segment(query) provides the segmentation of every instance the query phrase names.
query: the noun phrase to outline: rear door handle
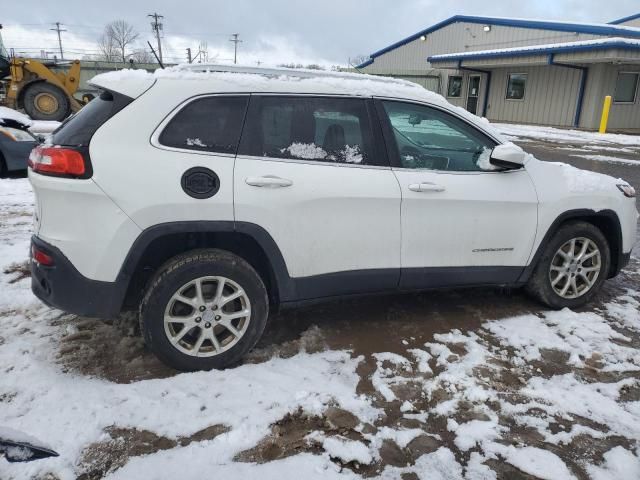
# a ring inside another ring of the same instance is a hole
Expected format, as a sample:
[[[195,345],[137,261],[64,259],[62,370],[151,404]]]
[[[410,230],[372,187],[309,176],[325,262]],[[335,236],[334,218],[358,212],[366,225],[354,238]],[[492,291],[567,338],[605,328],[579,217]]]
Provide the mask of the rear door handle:
[[[411,184],[408,186],[409,190],[416,192],[442,192],[446,190],[444,186],[429,182],[423,182],[421,183]]]
[[[251,186],[260,187],[274,188],[287,187],[292,185],[293,181],[288,179],[269,175],[264,176],[256,177],[248,177],[245,179],[245,183]]]

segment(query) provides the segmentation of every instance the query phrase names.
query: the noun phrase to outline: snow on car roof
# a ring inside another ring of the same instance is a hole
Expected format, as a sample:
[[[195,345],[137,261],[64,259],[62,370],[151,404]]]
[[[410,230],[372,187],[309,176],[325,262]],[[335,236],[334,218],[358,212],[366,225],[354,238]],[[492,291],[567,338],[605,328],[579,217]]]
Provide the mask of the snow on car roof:
[[[152,73],[142,70],[125,69],[113,72],[109,72],[93,77],[90,83],[100,87],[108,88],[107,84],[114,85],[118,83],[129,88],[134,85],[141,89],[149,88],[154,80],[196,80],[222,84],[232,83],[236,91],[266,91],[276,85],[286,84],[292,92],[301,92],[308,89],[314,93],[327,89],[332,93],[341,90],[345,93],[366,96],[388,94],[396,94],[402,97],[426,90],[414,83],[394,78],[355,73],[273,67],[265,68],[235,65],[197,64],[186,64],[158,70]],[[431,94],[440,98],[438,94]]]
[[[503,137],[490,126],[489,122],[474,115],[462,108],[451,105],[442,95],[428,90],[415,83],[400,79],[356,73],[319,71],[302,69],[268,68],[258,68],[249,66],[211,65],[183,65],[157,70],[152,73],[141,70],[127,69],[101,74],[91,79],[90,83],[98,87],[119,92],[134,98],[138,97],[157,82],[180,81],[208,82],[204,89],[200,83],[193,90],[200,94],[207,92],[236,93],[292,93],[342,95],[395,98],[412,100],[444,107],[474,123],[497,139],[504,141]],[[189,87],[185,87],[185,98],[194,94]]]

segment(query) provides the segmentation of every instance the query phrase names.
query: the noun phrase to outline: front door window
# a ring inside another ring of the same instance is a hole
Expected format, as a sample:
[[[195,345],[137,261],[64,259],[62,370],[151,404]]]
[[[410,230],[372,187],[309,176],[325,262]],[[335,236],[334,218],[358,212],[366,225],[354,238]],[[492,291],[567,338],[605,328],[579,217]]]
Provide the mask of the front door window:
[[[404,168],[463,172],[483,170],[483,162],[496,144],[495,142],[465,122],[454,116],[437,109],[420,105],[384,100],[383,104],[393,130],[400,159],[400,166]]]

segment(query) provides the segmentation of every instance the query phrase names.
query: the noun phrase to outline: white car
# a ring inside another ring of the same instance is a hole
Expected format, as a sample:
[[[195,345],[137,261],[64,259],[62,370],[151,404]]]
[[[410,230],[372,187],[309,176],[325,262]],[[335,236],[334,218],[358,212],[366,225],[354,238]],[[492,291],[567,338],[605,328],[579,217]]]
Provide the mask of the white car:
[[[604,283],[628,263],[636,237],[635,190],[626,182],[561,164],[541,162],[501,138],[488,123],[446,102],[443,98],[407,82],[362,75],[213,67],[205,73],[184,67],[152,74],[137,71],[108,73],[92,79],[104,92],[61,126],[47,144],[32,151],[29,176],[37,198],[31,257],[33,292],[47,304],[84,316],[112,317],[126,310],[138,310],[145,341],[163,362],[182,370],[221,368],[236,363],[260,339],[271,307],[342,295],[484,285],[526,286],[530,293],[551,308],[576,307],[590,301]]]

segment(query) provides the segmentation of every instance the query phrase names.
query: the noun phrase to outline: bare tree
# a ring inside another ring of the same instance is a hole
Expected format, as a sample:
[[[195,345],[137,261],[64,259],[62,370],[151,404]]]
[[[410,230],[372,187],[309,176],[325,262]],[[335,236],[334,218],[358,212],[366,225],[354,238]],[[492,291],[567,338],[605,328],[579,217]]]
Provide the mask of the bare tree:
[[[138,38],[139,34],[135,30],[133,26],[123,20],[114,20],[106,26],[102,35],[99,40],[99,47],[105,59],[110,61],[121,60],[124,64],[128,55],[127,51],[133,42]]]
[[[100,53],[98,56],[100,60],[111,62],[117,61],[118,57],[118,53],[116,49],[115,44],[112,37],[107,34],[106,29],[105,31],[98,40],[98,46]]]
[[[356,67],[361,64],[366,62],[370,59],[369,55],[361,54],[359,54],[354,56],[349,59],[350,66],[355,67]]]
[[[147,64],[152,63],[156,63],[156,60],[153,54],[149,51],[145,49],[135,49],[130,56],[136,63]]]

